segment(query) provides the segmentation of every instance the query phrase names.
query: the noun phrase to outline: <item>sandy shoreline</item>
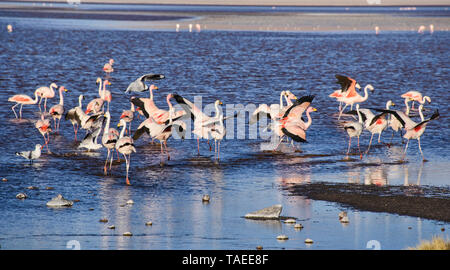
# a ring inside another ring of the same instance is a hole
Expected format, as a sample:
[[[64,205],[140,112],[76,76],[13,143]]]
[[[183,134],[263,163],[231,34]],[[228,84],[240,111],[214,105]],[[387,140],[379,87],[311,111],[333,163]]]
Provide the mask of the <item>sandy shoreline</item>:
[[[385,186],[381,187],[374,185],[361,185],[347,184],[325,183],[311,183],[306,185],[297,185],[286,188],[290,193],[291,196],[305,196],[314,200],[320,200],[334,202],[364,211],[379,212],[383,212],[424,218],[447,222],[450,222],[450,198],[444,194],[448,194],[448,189],[437,187],[411,186]]]
[[[180,31],[188,31],[190,26],[192,31],[215,30],[248,31],[276,31],[299,32],[334,31],[374,31],[375,27],[379,28],[380,33],[384,31],[417,31],[422,24],[427,30],[430,25],[434,24],[434,31],[448,31],[450,27],[450,17],[442,16],[422,16],[418,15],[404,16],[387,13],[319,13],[297,12],[275,12],[271,13],[257,12],[205,12],[177,11],[169,12],[165,11],[131,10],[113,10],[115,11],[54,7],[48,5],[44,6],[40,5],[31,7],[12,4],[0,3],[0,16],[12,17],[25,16],[23,17],[56,18],[67,17],[72,19],[123,20],[130,21],[123,25],[118,25],[116,29],[128,29],[143,30],[162,29],[175,30],[177,23]]]

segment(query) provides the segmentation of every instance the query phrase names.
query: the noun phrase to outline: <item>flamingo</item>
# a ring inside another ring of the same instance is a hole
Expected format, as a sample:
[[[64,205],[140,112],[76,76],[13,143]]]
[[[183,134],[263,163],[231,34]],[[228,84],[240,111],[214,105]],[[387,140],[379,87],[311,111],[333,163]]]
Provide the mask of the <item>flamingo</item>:
[[[348,97],[350,98],[357,95],[356,88],[360,89],[362,87],[356,81],[356,80],[350,77],[341,75],[335,75],[335,76],[338,80],[336,83],[340,84],[342,89],[334,91],[333,93],[328,96],[336,98]],[[342,101],[339,101],[339,111],[341,111],[341,109]],[[351,111],[352,109],[353,103],[351,106]]]
[[[17,156],[21,156],[30,161],[30,165],[33,161],[33,160],[38,159],[41,155],[41,151],[42,147],[40,144],[36,144],[34,150],[17,152],[15,153]]]
[[[399,132],[400,130],[400,136],[403,144],[403,141],[402,126],[400,122],[398,119],[391,115],[388,122],[389,122],[389,127],[391,127],[392,131],[392,135],[390,144],[389,145],[392,143],[392,140],[394,136],[395,132]],[[406,116],[409,116],[410,111],[409,102],[413,100],[412,98],[405,98],[404,102],[406,107],[406,111],[405,112]]]
[[[280,120],[276,122],[275,129],[276,134],[281,137],[280,141],[276,148],[281,143],[284,136],[291,138],[294,142],[306,142],[306,130],[310,127],[312,123],[312,119],[309,113],[317,111],[317,109],[313,107],[309,107],[314,98],[314,95],[309,96],[304,96],[299,99],[295,101],[293,105],[287,109],[283,116]],[[308,119],[306,123],[302,120],[301,120],[303,112],[305,112]]]
[[[113,68],[114,61],[113,59],[109,59],[109,62],[105,64],[104,65],[103,69],[106,73],[108,75],[115,70]]]
[[[102,142],[103,146],[108,150],[106,161],[105,159],[104,171],[105,176],[107,173],[107,163],[112,149],[115,149],[115,146],[119,137],[119,134],[117,134],[115,129],[110,128],[110,124],[111,116],[109,111],[107,111],[104,116],[106,119],[106,124],[104,130],[104,132],[102,138]],[[111,156],[109,170],[111,170],[111,166],[113,158],[113,152]]]
[[[52,117],[54,121],[55,127],[56,132],[59,132],[60,121],[62,116],[63,115],[65,110],[64,108],[64,104],[63,91],[67,92],[68,91],[64,86],[60,86],[59,91],[60,100],[59,104],[57,104],[51,107],[51,110],[50,108],[49,113]],[[58,125],[56,120],[56,119],[58,119]]]
[[[287,103],[292,105],[292,103],[289,99],[296,99],[295,95],[289,92],[285,91],[281,91],[280,94],[280,100],[279,104],[272,104],[269,106],[266,104],[262,104],[258,106],[258,107],[252,114],[249,121],[249,124],[253,124],[257,122],[260,118],[264,116],[268,116],[273,120],[278,119],[283,115],[285,106],[284,107],[283,101],[283,97],[285,97],[287,102]]]
[[[103,109],[104,102],[107,101],[103,98],[106,96],[106,85],[110,85],[111,84],[108,80],[104,80],[103,83],[103,89],[102,91],[99,86],[99,90],[99,98],[96,98],[90,101],[87,106],[86,111],[85,113],[88,114],[91,112],[98,113],[102,111]]]
[[[151,89],[149,87],[144,83],[147,81],[164,79],[165,77],[164,75],[160,74],[147,74],[143,75],[131,83],[130,83],[125,92],[125,93],[132,92],[143,92]]]
[[[224,137],[226,134],[226,129],[225,129],[223,121],[224,121],[223,111],[219,110],[216,110],[216,114],[219,114],[214,118],[218,119],[213,122],[207,123],[207,126],[212,125],[210,132],[211,137],[214,139],[214,144],[215,156],[217,153],[217,160],[221,159],[220,158],[220,145],[221,141]],[[219,101],[218,105],[222,105],[222,101]]]
[[[102,81],[101,78],[97,78],[96,83],[99,84],[99,88],[98,91],[100,98],[101,98],[105,101],[108,102],[108,112],[109,110],[109,105],[112,100],[112,95],[110,91],[106,89],[106,85],[111,85],[111,84],[107,79],[102,85]],[[103,90],[101,87],[103,84]]]
[[[132,138],[124,135],[126,128],[126,123],[124,119],[121,119],[118,125],[118,127],[122,126],[122,130],[121,131],[115,147],[118,151],[120,153],[124,155],[126,163],[126,184],[131,186],[128,175],[130,162],[131,162],[131,153],[136,152],[136,150],[134,146],[134,142]],[[127,156],[128,154],[128,158],[127,160]]]
[[[149,88],[150,98],[141,98],[131,97],[130,100],[133,104],[139,108],[138,111],[140,113],[147,118],[150,116],[150,113],[157,109],[156,105],[154,104],[153,97],[153,90],[157,90],[159,88],[158,87],[152,84]]]
[[[58,86],[55,84],[57,83],[51,83],[49,87],[45,86],[42,86],[36,89],[35,92],[39,92],[38,93],[40,97],[39,104],[39,109],[41,112],[41,108],[40,105],[43,98],[45,99],[44,106],[44,112],[46,112],[46,107],[47,99],[50,98],[54,98],[55,94],[53,87],[54,88],[56,89]]]
[[[429,119],[424,119],[422,112],[423,108],[423,104],[421,104],[418,109],[421,118],[421,122],[417,123],[412,120],[411,118],[401,111],[389,110],[378,110],[376,111],[386,112],[392,114],[402,125],[402,126],[406,131],[403,138],[407,139],[407,142],[404,151],[402,159],[405,159],[408,146],[410,139],[416,139],[418,142],[419,149],[422,156],[423,161],[426,161],[423,152],[421,148],[420,139],[426,128],[428,122],[439,118],[439,112],[437,109]]]
[[[78,129],[81,124],[81,120],[80,117],[77,112],[76,108],[78,108],[82,110],[82,101],[84,98],[84,96],[83,95],[79,95],[79,103],[78,107],[75,107],[69,110],[65,115],[65,120],[69,120],[72,124],[74,129],[75,136],[74,139],[76,142],[77,138],[77,133]]]
[[[158,124],[162,124],[166,122],[169,118],[169,111],[161,109],[160,109],[154,104],[153,100],[153,96],[151,93],[151,97],[150,99],[144,98],[146,99],[140,98],[131,98],[130,100],[132,103],[140,108],[144,108],[141,110],[146,118],[152,117]],[[173,112],[173,118],[177,119],[185,115],[187,113],[183,110],[179,110],[181,111]],[[170,100],[173,96],[173,95],[169,93],[166,98],[166,101],[170,108],[172,105],[170,104]]]
[[[212,127],[207,125],[207,123],[214,122],[216,119],[205,114],[191,102],[177,94],[174,94],[173,96],[177,102],[177,103],[181,105],[184,110],[186,111],[187,115],[190,115],[194,122],[194,130],[192,131],[197,137],[197,145],[198,155],[200,155],[199,146],[199,142],[200,138],[209,140],[209,137]],[[219,110],[218,106],[220,102],[219,100],[216,100],[215,105],[216,112],[216,116],[219,116]],[[210,148],[211,151],[211,145]],[[237,115],[233,116],[234,117]]]
[[[351,142],[352,137],[357,137],[357,142],[358,148],[360,155],[361,160],[362,156],[360,148],[359,139],[363,129],[363,122],[362,117],[359,111],[359,104],[356,104],[356,110],[358,117],[358,121],[356,122],[351,122],[344,125],[345,130],[349,136],[349,140],[348,149],[346,154],[347,158],[350,150]]]
[[[20,104],[20,108],[19,117],[21,120],[22,116],[22,106],[25,105],[29,105],[36,104],[38,101],[38,94],[35,90],[34,96],[35,94],[35,99],[33,100],[30,96],[23,94],[19,94],[9,97],[8,100],[10,102],[15,102],[16,104],[11,107],[14,113],[16,118],[18,118],[16,113],[14,109],[16,106]]]
[[[35,124],[35,126],[43,137],[44,139],[44,144],[47,148],[47,152],[50,153],[50,151],[48,147],[48,144],[50,139],[49,134],[51,131],[51,124],[49,119],[45,119],[44,115],[42,112],[40,118]],[[47,137],[45,136],[46,134],[47,136]]]
[[[408,98],[412,99],[413,103],[412,104],[411,110],[415,110],[414,105],[414,101],[416,101],[420,103],[421,104],[425,104],[426,100],[427,101],[430,103],[431,103],[431,98],[428,96],[422,96],[422,94],[418,91],[409,91],[401,95],[402,98]]]
[[[138,128],[133,136],[133,140],[137,140],[144,132],[148,134],[152,139],[156,139],[160,141],[161,147],[161,158],[164,153],[164,146],[166,152],[168,156],[168,160],[170,160],[170,155],[167,149],[167,141],[173,133],[173,126],[177,132],[182,132],[182,138],[184,138],[184,133],[186,129],[186,123],[180,120],[180,116],[175,118],[175,112],[170,100],[173,96],[172,94],[168,94],[169,114],[169,119],[164,123],[160,123],[151,117],[142,122]],[[161,162],[162,164],[162,157]]]
[[[381,133],[387,128],[388,122],[385,117],[387,113],[385,112],[376,115],[369,109],[364,109],[360,108],[359,110],[359,114],[360,114],[364,123],[364,127],[372,134],[370,139],[368,148],[365,153],[368,154],[369,150],[370,150],[372,141],[375,134],[378,134],[378,143],[381,143]],[[386,110],[389,110],[390,106],[394,106],[395,105],[390,99],[386,104]],[[355,114],[355,110],[348,113],[351,114]]]
[[[131,135],[131,122],[133,121],[134,117],[135,108],[133,103],[131,101],[131,106],[130,110],[123,110],[122,114],[121,114],[120,118],[125,120],[125,122],[129,123],[129,132]]]
[[[338,120],[341,116],[346,107],[349,105],[353,106],[353,104],[357,103],[361,103],[367,100],[368,98],[368,90],[373,91],[374,91],[374,87],[371,85],[369,84],[365,86],[364,91],[364,96],[362,96],[355,92],[347,94],[346,96],[338,97],[337,100],[346,103],[346,104],[342,109],[339,114]]]

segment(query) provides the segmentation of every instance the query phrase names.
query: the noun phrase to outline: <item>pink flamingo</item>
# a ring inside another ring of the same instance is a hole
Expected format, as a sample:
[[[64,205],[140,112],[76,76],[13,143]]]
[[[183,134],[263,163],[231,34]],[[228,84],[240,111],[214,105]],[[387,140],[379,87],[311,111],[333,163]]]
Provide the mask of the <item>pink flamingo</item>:
[[[102,142],[103,146],[107,149],[108,152],[104,167],[104,173],[106,176],[107,172],[107,163],[112,149],[115,149],[115,146],[119,137],[119,134],[118,134],[116,129],[110,128],[110,124],[111,116],[109,111],[105,112],[105,116],[107,120],[102,138]],[[113,158],[113,152],[111,156],[109,170],[111,170],[111,166]]]
[[[422,94],[418,91],[409,91],[401,95],[402,98],[407,99],[411,99],[413,102],[411,108],[411,110],[415,110],[414,107],[414,101],[416,101],[420,103],[420,104],[424,104],[427,100],[430,104],[431,102],[431,98],[427,96],[422,96]]]
[[[131,103],[131,107],[130,110],[123,110],[122,114],[121,114],[120,118],[125,120],[125,122],[129,123],[129,130],[128,130],[131,135],[131,122],[133,121],[134,117],[135,108],[133,103]]]
[[[123,126],[116,144],[115,147],[118,152],[124,155],[126,163],[126,184],[131,186],[128,175],[130,162],[131,162],[131,154],[132,152],[136,152],[136,150],[134,146],[134,142],[132,138],[128,136],[124,136],[124,135],[126,128],[126,123],[124,119],[121,119],[118,125],[118,127]],[[127,156],[128,154],[128,158],[127,160]]]
[[[35,94],[35,99],[33,100],[30,96],[23,94],[21,94],[15,95],[9,98],[8,99],[9,102],[15,102],[16,104],[11,107],[14,113],[16,118],[18,118],[16,113],[14,109],[16,106],[20,104],[20,107],[19,118],[22,118],[22,107],[24,104],[27,105],[36,104],[38,101],[38,94],[35,90],[34,96]]]
[[[59,104],[53,105],[49,111],[49,112],[52,117],[54,121],[55,127],[56,132],[59,132],[60,121],[62,116],[64,113],[65,112],[64,105],[63,91],[65,92],[69,91],[63,86],[60,86],[59,91],[60,100]],[[56,120],[56,119],[58,119],[58,124]]]
[[[54,89],[52,88],[56,88],[58,87],[55,83],[51,83],[50,86],[51,87],[43,86],[38,88],[34,91],[38,93],[40,97],[39,104],[39,109],[41,112],[41,108],[40,105],[43,98],[45,99],[44,106],[44,112],[46,112],[46,107],[47,99],[50,98],[54,98],[55,94]]]
[[[113,67],[112,67],[114,63],[114,60],[113,59],[109,59],[109,62],[104,65],[103,69],[106,73],[108,75],[112,72],[114,71]]]
[[[111,84],[108,80],[104,80],[103,83],[103,89],[102,91],[99,86],[99,92],[100,97],[94,99],[88,103],[85,114],[89,114],[91,112],[97,113],[101,111],[103,111],[102,110],[105,100],[106,99],[102,98],[106,96],[106,85],[110,85]]]
[[[48,147],[48,144],[50,139],[49,134],[51,131],[51,124],[49,119],[45,119],[43,113],[41,113],[41,117],[35,124],[35,126],[43,137],[44,139],[45,144],[44,144],[47,148],[48,153],[50,153],[50,151]],[[47,137],[45,136],[46,134],[47,136]]]
[[[109,110],[109,105],[112,100],[112,95],[110,91],[106,89],[106,85],[111,85],[111,84],[108,80],[104,80],[107,82],[102,84],[102,81],[101,78],[97,78],[97,83],[99,83],[99,90],[98,88],[99,95],[104,101],[108,102],[108,112]],[[101,87],[103,84],[103,89],[102,91]]]
[[[365,86],[364,91],[364,96],[359,95],[356,91],[354,93],[350,93],[345,96],[337,98],[338,101],[343,102],[346,104],[342,109],[339,114],[338,120],[341,116],[343,112],[348,105],[351,105],[351,107],[356,103],[361,103],[367,100],[368,98],[368,90],[373,91],[374,91],[374,87],[371,85],[369,84]]]

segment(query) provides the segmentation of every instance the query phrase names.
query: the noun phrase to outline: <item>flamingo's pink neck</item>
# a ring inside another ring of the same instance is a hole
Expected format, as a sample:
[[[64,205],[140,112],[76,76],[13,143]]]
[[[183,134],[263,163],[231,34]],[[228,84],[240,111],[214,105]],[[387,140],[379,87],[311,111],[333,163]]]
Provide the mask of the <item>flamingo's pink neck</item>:
[[[307,112],[306,110],[306,115],[308,119],[307,122],[306,124],[305,122],[305,130],[309,128],[312,123],[312,118],[310,116],[310,109],[308,108]]]
[[[63,93],[63,89],[65,88],[61,87],[59,89],[60,100],[59,104],[62,105],[64,104]]]

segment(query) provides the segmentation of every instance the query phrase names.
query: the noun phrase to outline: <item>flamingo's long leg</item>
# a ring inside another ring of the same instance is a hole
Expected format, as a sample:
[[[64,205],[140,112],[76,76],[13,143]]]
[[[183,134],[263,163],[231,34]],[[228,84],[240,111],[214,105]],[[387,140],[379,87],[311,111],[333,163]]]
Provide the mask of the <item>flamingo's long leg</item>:
[[[11,108],[14,113],[16,118],[18,118],[18,117],[14,109],[19,103],[16,103],[16,104],[11,107]]]

